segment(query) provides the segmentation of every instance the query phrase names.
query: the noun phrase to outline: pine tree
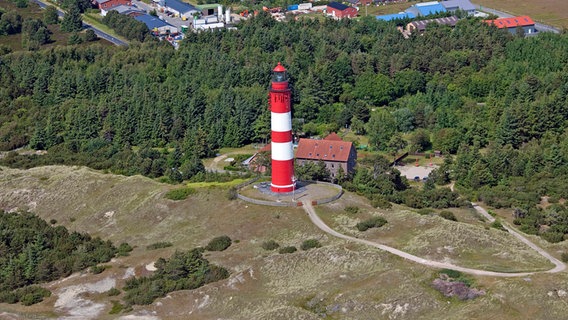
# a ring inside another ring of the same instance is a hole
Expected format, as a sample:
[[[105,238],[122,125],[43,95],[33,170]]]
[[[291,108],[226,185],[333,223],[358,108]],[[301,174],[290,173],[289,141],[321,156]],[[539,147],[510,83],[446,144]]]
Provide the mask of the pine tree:
[[[81,31],[82,27],[82,20],[80,11],[78,7],[73,5],[65,15],[62,21],[61,26],[61,30],[67,32],[76,32]]]

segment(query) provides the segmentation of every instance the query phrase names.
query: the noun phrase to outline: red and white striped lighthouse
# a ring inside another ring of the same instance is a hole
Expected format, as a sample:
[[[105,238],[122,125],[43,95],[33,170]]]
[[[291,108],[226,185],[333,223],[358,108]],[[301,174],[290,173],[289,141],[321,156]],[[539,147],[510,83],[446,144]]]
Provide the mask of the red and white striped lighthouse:
[[[288,85],[288,81],[285,68],[279,63],[274,69],[270,92],[271,126],[271,154],[272,172],[271,191],[279,193],[294,191],[294,169],[293,156],[292,133],[291,110],[291,91]]]

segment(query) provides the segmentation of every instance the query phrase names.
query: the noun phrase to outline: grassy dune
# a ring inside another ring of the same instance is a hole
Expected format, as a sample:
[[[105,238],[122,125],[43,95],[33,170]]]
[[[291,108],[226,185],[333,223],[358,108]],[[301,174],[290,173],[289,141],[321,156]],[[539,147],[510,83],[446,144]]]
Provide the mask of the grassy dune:
[[[143,275],[149,273],[145,266],[178,250],[204,245],[213,237],[226,234],[233,239],[233,245],[225,251],[205,254],[208,259],[231,270],[231,278],[198,289],[175,292],[149,306],[137,306],[128,315],[139,315],[152,312],[161,319],[322,319],[563,319],[567,298],[562,290],[568,291],[568,276],[564,274],[541,274],[525,279],[475,278],[476,287],[486,290],[486,296],[465,302],[445,298],[430,286],[437,271],[368,247],[354,244],[328,236],[312,225],[304,211],[297,208],[273,208],[226,200],[224,188],[203,187],[183,201],[173,201],[163,198],[166,191],[180,186],[165,185],[140,176],[128,177],[105,174],[81,167],[50,166],[25,170],[0,168],[0,208],[7,210],[28,209],[47,219],[54,219],[73,230],[86,231],[117,242],[127,241],[136,247],[129,257],[120,258],[108,264],[112,267],[99,275],[87,274],[48,284],[55,295],[33,308],[0,304],[0,311],[26,318],[34,316],[62,317],[66,312],[54,307],[61,291],[78,284],[95,283],[111,278],[120,289],[129,274]],[[434,252],[447,241],[445,231],[452,231],[456,226],[435,217],[425,217],[398,208],[380,213],[385,215],[391,229],[369,231],[363,236],[372,238],[389,240],[418,254],[429,251]],[[510,252],[521,248],[509,243],[508,237],[483,228],[473,215],[470,224],[462,223],[460,231],[467,240],[479,233],[487,240],[498,244],[496,249],[471,258],[453,257],[459,263],[490,263],[481,259],[501,251],[524,258],[520,268],[547,267],[524,252]],[[347,193],[340,201],[317,209],[327,222],[342,232],[350,223],[376,213],[363,198]],[[261,242],[272,239],[282,246],[299,246],[304,239],[316,238],[323,244],[322,248],[282,255],[261,249]],[[104,311],[96,319],[115,319],[109,313],[111,301],[121,297],[109,297],[102,293],[90,293],[81,297],[104,305]],[[358,205],[361,212],[347,218],[350,222],[343,226],[339,217],[345,216],[343,208],[348,205]],[[173,242],[173,247],[148,251],[145,246],[160,241]],[[461,220],[469,213],[459,212],[455,214]],[[412,228],[424,228],[423,232],[407,232]],[[504,256],[499,265],[508,266]]]

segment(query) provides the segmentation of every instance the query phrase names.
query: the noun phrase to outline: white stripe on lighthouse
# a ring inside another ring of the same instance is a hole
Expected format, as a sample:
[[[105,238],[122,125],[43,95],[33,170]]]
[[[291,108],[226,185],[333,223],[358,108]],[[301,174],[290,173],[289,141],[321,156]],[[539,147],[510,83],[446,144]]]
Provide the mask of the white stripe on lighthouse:
[[[282,161],[291,160],[293,159],[293,148],[291,140],[290,142],[276,143],[278,142],[271,142],[271,151],[272,157],[270,157],[274,160]]]
[[[291,114],[290,112],[284,113],[279,113],[271,112],[271,129],[272,131],[281,132],[292,131]]]

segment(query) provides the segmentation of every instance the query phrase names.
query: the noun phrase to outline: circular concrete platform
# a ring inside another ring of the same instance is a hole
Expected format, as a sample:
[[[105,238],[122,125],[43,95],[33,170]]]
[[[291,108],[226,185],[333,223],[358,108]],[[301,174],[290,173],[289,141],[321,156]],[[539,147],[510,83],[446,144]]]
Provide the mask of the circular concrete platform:
[[[252,184],[244,187],[238,190],[238,198],[245,201],[263,205],[276,206],[301,206],[303,202],[308,201],[314,205],[326,203],[336,200],[342,195],[343,191],[341,186],[329,183],[310,181],[296,181],[296,188],[293,192],[281,193],[275,193],[270,190],[270,182],[261,182]]]

